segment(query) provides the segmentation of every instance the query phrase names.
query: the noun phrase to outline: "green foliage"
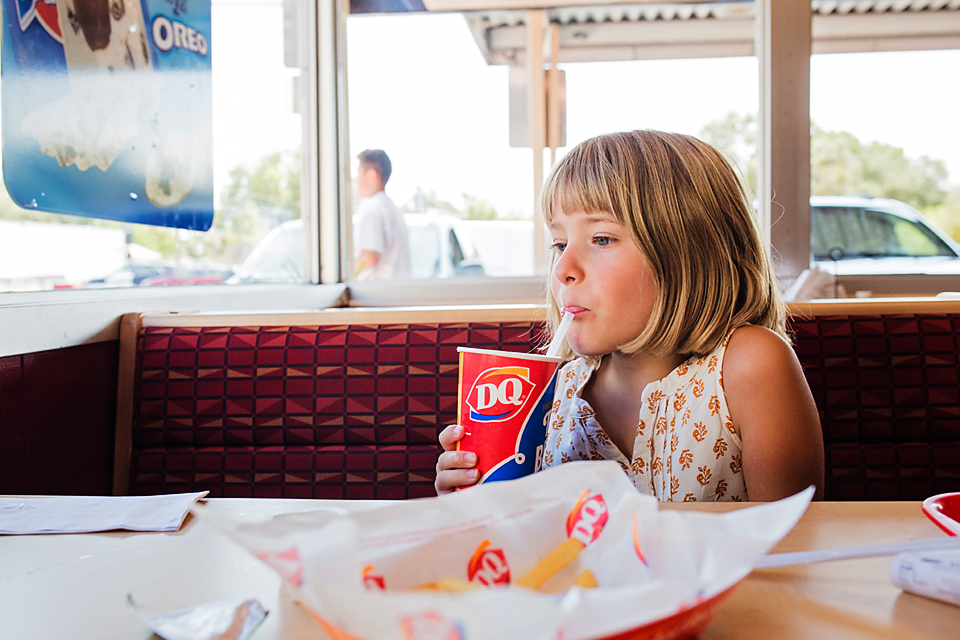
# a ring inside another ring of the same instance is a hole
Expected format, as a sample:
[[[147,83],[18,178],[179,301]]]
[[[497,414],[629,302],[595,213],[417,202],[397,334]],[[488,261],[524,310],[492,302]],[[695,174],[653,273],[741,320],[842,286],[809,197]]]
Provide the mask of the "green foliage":
[[[418,188],[417,193],[411,200],[404,205],[404,210],[409,212],[426,211],[430,209],[434,209],[448,213],[467,220],[515,220],[524,219],[521,212],[513,210],[505,214],[498,212],[494,206],[487,200],[471,194],[463,193],[464,207],[460,209],[450,202],[442,199],[433,190],[426,192]]]
[[[955,239],[960,240],[960,185],[949,191],[943,201],[939,204],[931,207],[924,212],[931,220]]]
[[[404,205],[403,209],[409,212],[414,212],[425,211],[429,209],[435,209],[459,216],[462,214],[457,207],[448,201],[441,199],[434,190],[426,191],[418,188],[414,197]]]
[[[469,194],[463,194],[465,206],[465,214],[463,217],[470,220],[496,220],[500,218],[494,206],[489,203],[488,201]]]
[[[733,166],[749,194],[755,194],[757,189],[757,129],[756,120],[753,115],[730,112],[723,118],[707,124],[700,132],[699,137],[717,148]]]
[[[230,171],[230,183],[222,194],[220,210],[215,214],[214,227],[217,231],[214,251],[225,260],[233,262],[241,260],[265,233],[283,222],[300,217],[300,151],[278,152],[264,157],[252,171],[242,164]]]
[[[902,149],[877,142],[863,143],[850,133],[825,131],[813,124],[811,140],[811,195],[833,195],[858,194],[901,200],[922,211],[943,203],[946,193],[943,187],[948,179],[944,162],[924,157],[914,160],[906,157]]]
[[[923,156],[917,159],[908,158],[900,148],[877,142],[862,142],[851,133],[827,131],[811,124],[811,195],[862,195],[895,199],[905,202],[929,216],[955,238],[960,238],[960,187],[948,193],[948,174],[944,162]],[[742,177],[748,190],[755,193],[757,165],[756,155],[757,127],[754,116],[731,113],[721,119],[710,123],[701,130],[700,137],[715,146],[736,166],[743,170]]]

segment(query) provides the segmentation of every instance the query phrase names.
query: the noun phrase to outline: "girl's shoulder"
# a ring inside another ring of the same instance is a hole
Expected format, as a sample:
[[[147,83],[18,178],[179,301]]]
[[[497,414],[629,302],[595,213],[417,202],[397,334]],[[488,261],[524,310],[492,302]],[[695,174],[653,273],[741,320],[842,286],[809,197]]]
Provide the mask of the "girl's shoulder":
[[[764,327],[753,325],[746,325],[735,329],[727,339],[723,360],[723,371],[724,387],[728,392],[732,390],[731,383],[735,387],[761,384],[770,376],[781,376],[785,370],[791,370],[799,364],[796,355],[788,341],[773,331]]]

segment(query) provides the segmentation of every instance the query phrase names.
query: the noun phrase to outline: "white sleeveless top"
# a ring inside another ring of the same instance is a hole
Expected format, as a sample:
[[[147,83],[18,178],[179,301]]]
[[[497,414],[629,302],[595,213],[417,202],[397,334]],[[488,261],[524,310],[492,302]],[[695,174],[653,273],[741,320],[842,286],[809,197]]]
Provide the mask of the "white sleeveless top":
[[[691,357],[662,379],[649,383],[642,391],[643,404],[640,411],[632,460],[628,460],[599,425],[593,410],[581,395],[595,368],[578,357],[560,370],[544,454],[544,468],[576,460],[612,460],[618,462],[641,493],[655,496],[661,501],[748,501],[742,470],[741,439],[731,420],[722,384],[722,363],[729,336],[713,353],[702,357]]]

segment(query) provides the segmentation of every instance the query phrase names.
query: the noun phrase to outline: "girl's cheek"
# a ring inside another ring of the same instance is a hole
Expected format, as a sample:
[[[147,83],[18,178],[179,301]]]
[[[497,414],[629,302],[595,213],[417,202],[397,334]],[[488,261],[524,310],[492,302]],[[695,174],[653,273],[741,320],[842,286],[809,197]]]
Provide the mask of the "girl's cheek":
[[[552,294],[554,299],[558,305],[560,304],[559,295],[561,288],[559,280],[555,276],[553,272],[551,272],[550,279],[550,286]]]

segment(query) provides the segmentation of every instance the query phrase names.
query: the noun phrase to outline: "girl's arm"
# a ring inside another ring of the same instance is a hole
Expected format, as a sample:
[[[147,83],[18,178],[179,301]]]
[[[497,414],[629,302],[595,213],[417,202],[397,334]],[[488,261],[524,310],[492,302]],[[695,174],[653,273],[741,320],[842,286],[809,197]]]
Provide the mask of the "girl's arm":
[[[816,487],[815,499],[822,499],[824,487],[824,448],[818,413],[812,395],[794,351],[779,335],[763,327],[745,326],[735,331],[729,341],[722,366],[723,386],[732,420],[741,437],[744,480],[750,501],[770,501],[789,496],[811,485]]]

